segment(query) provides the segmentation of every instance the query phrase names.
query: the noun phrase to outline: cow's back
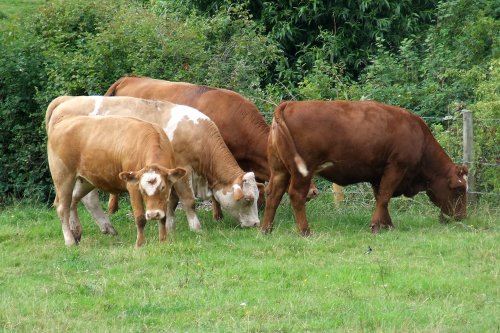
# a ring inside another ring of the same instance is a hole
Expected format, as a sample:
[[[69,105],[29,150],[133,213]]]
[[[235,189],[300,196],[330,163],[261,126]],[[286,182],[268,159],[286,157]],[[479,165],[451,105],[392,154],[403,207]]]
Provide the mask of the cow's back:
[[[199,110],[209,117],[217,126],[221,135],[232,154],[244,170],[253,170],[259,178],[267,180],[269,176],[266,154],[266,147],[269,127],[255,105],[241,95],[229,90],[181,82],[172,82],[142,77],[123,77],[112,85],[104,95],[111,96],[131,96],[155,100],[168,101],[176,104],[187,105]]]
[[[161,128],[153,124],[129,117],[107,116],[74,116],[55,123],[48,134],[48,151],[49,159],[63,161],[64,169],[59,172],[71,172],[86,179],[95,186],[105,191],[114,193],[118,190],[125,191],[124,183],[119,179],[119,172],[126,170],[138,170],[144,167],[148,150],[158,148],[163,151],[161,163],[173,167],[175,163],[170,144],[165,134]]]
[[[424,148],[426,135],[423,129],[421,119],[403,109],[371,101],[352,102],[348,101],[306,101],[302,102],[286,102],[278,107],[280,115],[291,133],[297,152],[306,163],[309,172],[315,172],[324,169],[320,174],[333,182],[344,185],[360,182],[368,182],[377,183],[388,161],[401,160],[412,169],[420,163]]]

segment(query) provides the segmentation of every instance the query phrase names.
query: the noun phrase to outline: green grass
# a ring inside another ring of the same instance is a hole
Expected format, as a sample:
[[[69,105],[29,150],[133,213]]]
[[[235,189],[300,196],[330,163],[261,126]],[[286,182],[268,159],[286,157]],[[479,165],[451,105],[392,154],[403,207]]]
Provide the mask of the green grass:
[[[135,228],[125,204],[112,219],[119,235],[115,237],[103,236],[85,212],[81,211],[84,232],[81,244],[73,248],[65,247],[55,210],[22,204],[4,209],[0,214],[0,326],[6,331],[33,332],[135,332],[139,331],[192,332],[416,332],[498,332],[500,327],[499,306],[500,295],[498,248],[500,243],[498,207],[483,207],[471,213],[471,217],[461,223],[441,224],[437,222],[438,209],[418,200],[394,200],[391,210],[396,229],[372,236],[368,228],[372,204],[353,202],[339,209],[334,208],[328,195],[323,195],[308,205],[308,213],[313,236],[304,239],[297,234],[287,199],[280,205],[273,235],[264,236],[254,229],[239,229],[230,218],[219,223],[210,220],[210,212],[200,211],[204,231],[200,234],[189,232],[183,213],[178,211],[178,225],[167,244],[159,244],[156,225],[147,224],[147,245],[143,249],[134,250]]]
[[[0,23],[2,19],[9,19],[14,16],[19,15],[25,15],[32,12],[40,5],[46,2],[45,0],[0,0]]]

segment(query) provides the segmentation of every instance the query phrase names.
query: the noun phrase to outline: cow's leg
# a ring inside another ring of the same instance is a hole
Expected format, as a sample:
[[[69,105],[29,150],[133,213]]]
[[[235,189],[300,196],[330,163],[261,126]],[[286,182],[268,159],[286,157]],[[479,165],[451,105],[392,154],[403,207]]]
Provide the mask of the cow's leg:
[[[201,231],[201,225],[195,211],[195,200],[193,191],[189,185],[190,181],[190,177],[185,177],[173,184],[176,193],[182,204],[183,210],[185,211],[190,229],[190,230],[195,231]]]
[[[179,200],[179,199],[175,191],[171,191],[171,193],[169,199],[167,203],[166,218],[166,228],[170,231],[174,230],[175,228],[175,210],[178,204]]]
[[[305,205],[307,200],[307,196],[310,188],[311,181],[311,177],[305,177],[294,175],[291,178],[289,189],[288,191],[294,214],[298,230],[302,234],[300,235],[306,236],[310,235],[310,231],[307,220],[306,213]]]
[[[91,184],[86,181],[82,179],[78,179],[75,184],[72,195],[72,200],[70,208],[70,218],[69,220],[70,224],[70,228],[72,231],[75,239],[77,243],[81,240],[82,230],[81,225],[77,211],[77,207],[80,200],[84,197],[94,188]]]
[[[161,242],[165,242],[167,238],[166,219],[166,217],[158,221],[159,233],[159,241]]]
[[[117,211],[119,207],[118,208],[119,195],[117,194],[110,194],[108,201],[108,212],[109,214],[113,214]]]
[[[215,198],[212,194],[212,214],[214,219],[218,221],[222,220],[223,219],[223,215],[222,210],[220,204]]]
[[[377,233],[381,227],[393,227],[393,225],[389,214],[388,207],[389,202],[396,188],[401,181],[405,173],[405,168],[393,163],[386,167],[379,185],[373,187],[376,199],[376,206],[371,222],[371,229],[373,233]]]
[[[58,181],[59,180],[54,180],[55,185],[56,189],[56,198],[55,202],[56,208],[57,213],[61,222],[62,230],[65,242],[65,245],[70,246],[77,244],[69,223],[70,217],[70,210],[72,199],[72,194],[75,182],[75,177],[67,177],[66,179]]]
[[[93,218],[98,225],[102,233],[107,234],[113,235],[117,235],[116,231],[113,227],[108,216],[105,213],[101,207],[99,200],[98,189],[94,189],[87,194],[87,195],[82,198],[82,202]]]
[[[277,208],[289,184],[290,176],[286,169],[279,172],[272,172],[268,186],[267,190],[267,194],[265,210],[263,220],[261,227],[261,231],[266,234],[271,233],[273,227],[273,223],[275,216]]]
[[[146,222],[145,214],[143,205],[142,201],[142,197],[137,187],[134,187],[134,185],[128,185],[127,187],[130,197],[134,218],[136,224],[137,230],[137,235],[136,242],[135,246],[138,248],[143,246],[145,242],[144,229]]]
[[[259,210],[261,210],[265,208],[265,192],[264,187],[259,187],[259,196],[257,202],[257,206]],[[265,181],[261,179],[257,179],[255,180],[259,183],[265,184]]]

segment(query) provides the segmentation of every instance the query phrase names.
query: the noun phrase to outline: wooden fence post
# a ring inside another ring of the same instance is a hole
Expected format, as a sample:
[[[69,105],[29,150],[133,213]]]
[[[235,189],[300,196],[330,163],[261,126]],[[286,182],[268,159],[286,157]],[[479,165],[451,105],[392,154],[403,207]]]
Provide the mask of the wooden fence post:
[[[473,136],[473,123],[472,112],[466,109],[462,110],[463,120],[463,158],[464,164],[468,166],[469,170],[468,181],[468,198],[469,202],[473,203],[477,201],[477,196],[475,192],[475,180],[473,172],[473,147],[474,143]]]

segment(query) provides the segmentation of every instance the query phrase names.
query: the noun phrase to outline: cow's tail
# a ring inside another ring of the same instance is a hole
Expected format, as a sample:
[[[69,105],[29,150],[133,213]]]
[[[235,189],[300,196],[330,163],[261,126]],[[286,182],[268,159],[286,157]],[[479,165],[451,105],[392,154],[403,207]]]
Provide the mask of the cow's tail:
[[[45,118],[45,123],[46,131],[48,132],[49,127],[49,123],[53,112],[59,105],[68,100],[74,97],[72,96],[60,96],[51,101],[47,108]]]
[[[276,149],[281,158],[284,163],[293,159],[296,167],[302,176],[306,177],[309,173],[306,163],[297,151],[295,143],[287,126],[284,116],[284,111],[286,107],[288,102],[282,102],[275,111],[273,120],[273,124],[271,130],[270,137],[274,145],[279,141],[281,141],[283,145],[280,145],[287,147],[284,149]]]
[[[105,96],[115,96],[116,94],[117,87],[126,79],[126,77],[122,77],[111,85],[108,89],[104,95]]]
[[[125,82],[131,76],[127,75],[125,76],[124,76],[119,79],[110,86],[104,95],[105,96],[115,96],[119,86]]]

